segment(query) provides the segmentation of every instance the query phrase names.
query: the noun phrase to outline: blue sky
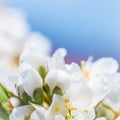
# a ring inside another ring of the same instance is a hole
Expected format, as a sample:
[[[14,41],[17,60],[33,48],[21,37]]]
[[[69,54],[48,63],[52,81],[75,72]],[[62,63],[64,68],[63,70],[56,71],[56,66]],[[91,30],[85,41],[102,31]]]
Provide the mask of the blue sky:
[[[26,14],[28,17],[28,21],[31,25],[32,26],[32,30],[36,30],[40,31],[49,37],[51,40],[55,49],[59,47],[63,47],[67,48],[69,56],[74,54],[74,57],[80,58],[84,58],[86,59],[89,55],[93,55],[96,59],[97,58],[104,56],[111,56],[115,58],[120,61],[120,28],[120,1],[118,0],[23,0],[6,0],[6,5],[22,9]]]

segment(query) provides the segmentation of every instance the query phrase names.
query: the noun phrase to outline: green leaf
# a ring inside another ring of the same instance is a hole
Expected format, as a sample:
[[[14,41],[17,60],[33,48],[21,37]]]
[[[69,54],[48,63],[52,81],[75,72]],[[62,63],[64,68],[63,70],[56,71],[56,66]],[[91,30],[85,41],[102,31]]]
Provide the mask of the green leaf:
[[[0,84],[0,103],[2,103],[8,101],[9,97],[9,95],[8,91],[4,88],[2,84]]]
[[[5,110],[1,104],[0,105],[0,119],[5,120],[9,120],[9,113]]]
[[[26,103],[28,103],[32,101],[32,98],[24,91],[22,95],[22,100]]]
[[[38,70],[38,71],[44,81],[45,78],[47,73],[45,67],[44,66],[40,66]]]
[[[56,86],[53,90],[52,95],[55,94],[63,95],[62,89],[60,87]]]
[[[43,100],[43,90],[41,88],[38,88],[34,91],[33,96],[34,100],[35,98],[35,103],[40,104],[42,104]]]

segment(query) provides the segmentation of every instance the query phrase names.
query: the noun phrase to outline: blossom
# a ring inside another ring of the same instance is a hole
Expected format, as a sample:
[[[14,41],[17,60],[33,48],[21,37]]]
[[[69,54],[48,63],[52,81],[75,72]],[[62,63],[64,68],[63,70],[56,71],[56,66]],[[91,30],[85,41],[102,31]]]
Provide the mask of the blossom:
[[[38,119],[53,120],[57,120],[61,119],[65,120],[74,120],[78,119],[89,120],[93,120],[95,117],[95,108],[98,103],[108,94],[108,91],[105,91],[100,94],[97,95],[96,91],[94,91],[86,84],[85,79],[82,75],[82,72],[77,64],[73,63],[69,65],[65,63],[64,58],[66,54],[66,50],[62,48],[55,51],[55,53],[51,56],[46,56],[40,53],[39,50],[39,44],[32,44],[29,50],[29,46],[27,47],[23,53],[20,58],[20,65],[18,69],[20,75],[18,83],[16,85],[17,90],[18,94],[22,101],[36,109],[30,112],[28,117],[32,120],[32,118],[36,117]],[[19,114],[14,111],[18,109],[14,109],[10,117],[12,119],[10,120],[14,120],[15,114]],[[27,115],[21,114],[23,118],[23,120],[26,116]],[[31,56],[30,51],[31,49],[33,53]],[[25,108],[28,106],[24,106]],[[19,108],[18,111],[19,113]],[[40,112],[43,111],[45,112]]]
[[[109,94],[105,97],[100,105],[97,106],[99,106],[97,111],[101,111],[98,109],[102,109],[106,115],[106,117],[108,113],[109,114],[109,118],[108,119],[112,118],[115,119],[119,114],[119,102],[120,104],[119,97],[119,86],[120,76],[118,72],[117,73],[119,66],[116,60],[112,58],[109,58],[105,57],[107,58],[102,58],[94,62],[93,63],[90,57],[87,62],[83,62],[81,68],[83,75],[87,80],[88,85],[93,89],[101,92],[106,89],[110,89],[110,90]],[[110,115],[111,113],[111,117]]]
[[[101,58],[93,62],[93,58],[90,57],[86,62],[82,61],[80,65],[76,63],[67,64],[65,61],[65,57],[67,53],[66,49],[62,48],[57,49],[51,56],[51,44],[48,38],[37,32],[31,32],[30,28],[26,21],[26,18],[22,14],[9,9],[9,10],[3,7],[0,11],[0,37],[1,41],[0,46],[0,55],[1,59],[0,64],[0,92],[1,96],[0,101],[0,108],[5,114],[0,113],[3,115],[4,119],[16,120],[81,120],[105,120],[109,119],[114,120],[120,120],[120,99],[119,95],[120,89],[120,73],[118,72],[119,66],[117,61],[113,58],[107,57]]]
[[[51,102],[51,100],[50,100],[53,94],[55,93],[62,94],[60,95],[64,94],[68,87],[70,83],[70,76],[65,70],[58,68],[57,64],[54,63],[56,63],[53,58],[55,57],[53,57],[51,58],[47,56],[42,56],[42,59],[43,60],[37,62],[40,62],[40,64],[36,62],[38,66],[33,67],[34,64],[31,65],[30,62],[34,62],[34,60],[29,62],[29,58],[27,64],[27,60],[23,59],[25,60],[24,62],[22,61],[20,65],[18,70],[20,73],[19,81],[16,85],[18,93],[21,99],[24,99],[24,94],[28,94],[26,95],[31,99],[27,99],[33,102],[35,102],[37,101],[35,97],[36,95],[37,94],[41,95],[39,96],[40,98],[45,94],[47,95],[47,99],[50,99],[47,102],[48,106]],[[58,52],[59,54],[60,51],[63,52],[63,49],[60,49],[55,52],[55,54],[57,54],[56,52]],[[46,62],[46,65],[44,61],[48,60],[51,61],[50,64]],[[63,65],[63,56],[61,56],[62,61],[61,62]],[[41,61],[43,61],[44,64],[41,64]],[[49,67],[47,68],[46,66],[50,66],[50,69]],[[40,93],[37,93],[38,91]],[[40,56],[35,56],[38,57]]]

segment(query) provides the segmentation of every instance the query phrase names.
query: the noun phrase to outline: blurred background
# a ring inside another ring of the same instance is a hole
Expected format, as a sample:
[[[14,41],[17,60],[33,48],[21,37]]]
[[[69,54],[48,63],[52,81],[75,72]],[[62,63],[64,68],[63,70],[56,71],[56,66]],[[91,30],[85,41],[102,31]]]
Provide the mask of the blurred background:
[[[118,0],[6,0],[5,3],[6,6],[11,7],[22,10],[27,16],[28,23],[31,25],[31,29],[35,31],[39,31],[43,33],[45,35],[49,37],[53,45],[54,50],[58,48],[59,47],[64,47],[66,48],[68,52],[67,61],[69,62],[74,61],[80,63],[78,62],[82,59],[86,59],[85,60],[91,55],[96,59],[100,57],[106,56],[110,56],[115,58],[116,59],[120,62],[120,1]]]

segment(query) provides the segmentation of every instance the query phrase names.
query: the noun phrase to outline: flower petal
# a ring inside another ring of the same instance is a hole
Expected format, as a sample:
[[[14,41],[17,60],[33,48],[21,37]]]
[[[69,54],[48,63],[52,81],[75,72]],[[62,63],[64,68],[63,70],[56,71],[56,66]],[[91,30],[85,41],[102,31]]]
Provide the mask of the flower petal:
[[[24,120],[25,117],[29,117],[29,115],[33,112],[34,108],[30,105],[25,105],[27,106],[17,107],[14,109],[13,110],[11,114],[10,115],[10,120]]]
[[[100,73],[98,72],[102,73],[100,72],[105,73],[113,73],[118,71],[119,65],[117,61],[113,58],[107,57],[103,57],[105,58],[102,58],[98,60],[93,63],[93,68],[96,72]]]
[[[30,69],[29,69],[20,76],[19,81],[21,81],[23,85],[25,91],[28,95],[33,96],[33,93],[36,88],[41,88],[42,86],[42,79],[37,71],[31,67]]]
[[[70,83],[70,75],[65,72],[66,71],[56,69],[52,69],[47,75],[45,81],[49,86],[51,91],[52,93],[52,91],[56,86],[61,88],[64,93],[68,87]]]
[[[62,48],[60,48],[56,50],[52,57],[53,63],[56,68],[60,68],[64,66],[63,65],[65,64],[64,56],[65,57],[67,53],[66,49]]]

